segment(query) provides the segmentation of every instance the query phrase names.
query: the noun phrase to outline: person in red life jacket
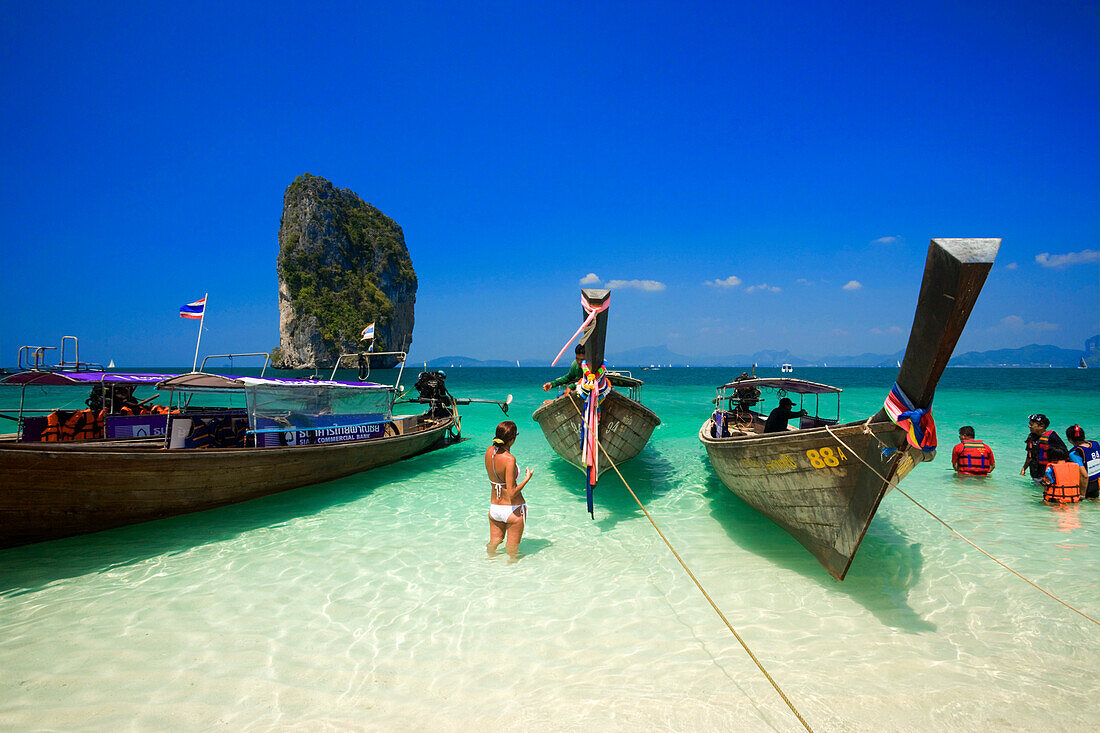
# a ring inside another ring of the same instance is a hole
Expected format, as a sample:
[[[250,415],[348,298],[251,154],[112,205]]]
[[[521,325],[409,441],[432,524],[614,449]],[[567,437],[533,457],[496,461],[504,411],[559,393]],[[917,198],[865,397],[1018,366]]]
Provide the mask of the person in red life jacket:
[[[1081,466],[1069,460],[1069,455],[1067,451],[1060,448],[1052,447],[1048,452],[1048,466],[1041,481],[1044,488],[1043,500],[1052,503],[1066,503],[1079,502],[1081,498],[1080,486],[1081,472]]]
[[[1044,414],[1033,414],[1029,416],[1030,432],[1025,442],[1027,457],[1019,475],[1024,475],[1028,470],[1032,479],[1039,481],[1044,477],[1047,467],[1050,462],[1049,453],[1051,449],[1056,448],[1068,453],[1068,449],[1056,432],[1048,429],[1050,422]]]
[[[955,446],[952,452],[952,465],[956,472],[963,474],[981,476],[988,475],[995,467],[995,459],[991,448],[982,441],[975,438],[975,432],[973,426],[961,426],[958,433],[961,442]]]
[[[1066,430],[1066,437],[1073,446],[1070,450],[1070,459],[1082,467],[1084,498],[1100,498],[1100,442],[1087,440],[1083,428],[1079,425],[1073,425]]]

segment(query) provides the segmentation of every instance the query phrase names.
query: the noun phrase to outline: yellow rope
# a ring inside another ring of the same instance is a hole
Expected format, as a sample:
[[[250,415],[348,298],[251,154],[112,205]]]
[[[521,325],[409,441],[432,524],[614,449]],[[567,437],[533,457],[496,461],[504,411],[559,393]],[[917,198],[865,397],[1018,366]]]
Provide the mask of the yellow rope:
[[[662,532],[652,517],[627,482],[597,436],[597,443],[604,456],[661,538],[715,612],[731,632],[749,656],[807,731],[813,730],[786,695],[731,624]],[[569,400],[583,420],[580,409],[570,396]]]
[[[867,462],[854,450],[838,436],[825,426],[830,435],[885,482],[911,501],[953,533],[983,554],[1019,578],[1067,608],[1095,624],[1100,625],[1099,621],[1064,601],[1024,576],[990,554],[960,533],[906,492],[899,487],[897,483],[886,478]]]

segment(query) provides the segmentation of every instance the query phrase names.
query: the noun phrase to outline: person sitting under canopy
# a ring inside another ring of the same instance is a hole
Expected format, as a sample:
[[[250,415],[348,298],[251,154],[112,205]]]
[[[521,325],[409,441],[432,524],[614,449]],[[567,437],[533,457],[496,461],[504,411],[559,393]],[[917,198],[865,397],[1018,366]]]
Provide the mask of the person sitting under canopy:
[[[770,412],[766,420],[763,432],[765,433],[780,432],[788,429],[788,421],[790,418],[806,416],[809,413],[804,409],[797,412],[792,410],[793,402],[790,398],[784,397],[780,399],[779,405]]]

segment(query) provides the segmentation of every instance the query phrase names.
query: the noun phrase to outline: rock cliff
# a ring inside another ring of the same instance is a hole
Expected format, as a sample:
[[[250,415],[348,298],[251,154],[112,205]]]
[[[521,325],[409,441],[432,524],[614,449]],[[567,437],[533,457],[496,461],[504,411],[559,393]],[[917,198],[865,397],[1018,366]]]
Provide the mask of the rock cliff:
[[[273,353],[275,365],[282,368],[331,368],[340,353],[352,353],[367,347],[358,340],[362,329],[373,321],[376,325],[374,351],[408,350],[412,336],[417,279],[401,229],[393,220],[349,190],[335,188],[329,181],[306,173],[295,179],[286,190],[279,234],[278,275],[280,319],[280,347]],[[395,359],[374,359],[371,366],[384,367],[393,366]],[[354,369],[354,362],[343,365]]]

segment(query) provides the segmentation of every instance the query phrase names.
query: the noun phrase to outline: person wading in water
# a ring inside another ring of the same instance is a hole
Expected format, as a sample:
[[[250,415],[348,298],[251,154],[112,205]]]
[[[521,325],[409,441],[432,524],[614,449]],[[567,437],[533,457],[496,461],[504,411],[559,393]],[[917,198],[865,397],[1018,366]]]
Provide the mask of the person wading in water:
[[[504,421],[498,425],[492,445],[486,451],[485,464],[491,487],[489,512],[490,534],[487,550],[490,556],[494,556],[500,543],[506,539],[506,551],[513,560],[517,558],[521,538],[524,530],[527,511],[526,503],[522,495],[522,490],[533,474],[530,468],[526,469],[524,479],[517,484],[518,471],[515,457],[509,452],[517,437],[517,425],[511,421]]]

